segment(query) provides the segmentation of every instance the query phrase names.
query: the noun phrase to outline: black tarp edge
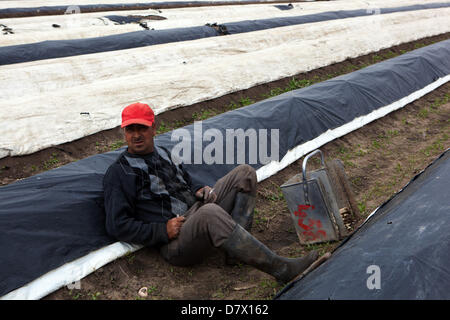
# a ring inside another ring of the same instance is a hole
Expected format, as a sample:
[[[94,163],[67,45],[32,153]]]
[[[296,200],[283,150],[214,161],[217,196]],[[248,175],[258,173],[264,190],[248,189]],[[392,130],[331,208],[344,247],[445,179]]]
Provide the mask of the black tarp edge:
[[[301,16],[242,21],[238,22],[219,24],[209,24],[202,26],[157,30],[145,30],[113,35],[83,39],[55,40],[9,46],[0,47],[0,65],[4,65],[56,58],[128,49],[146,46],[199,39],[227,34],[236,34],[286,26],[348,18],[371,15],[365,8],[357,10],[346,10],[325,12]],[[421,10],[435,8],[450,7],[450,3],[429,3],[429,4],[406,6],[391,8],[380,8],[380,14],[397,12]],[[210,27],[214,25],[218,26],[216,28]]]
[[[113,242],[105,233],[102,209],[102,176],[107,167],[116,158],[120,150],[90,157],[22,180],[0,188],[0,253],[0,296],[20,287],[39,276],[66,263]],[[215,128],[218,132],[224,132],[225,128],[256,129],[279,129],[279,160],[290,150],[313,139],[330,129],[339,127],[355,118],[363,116],[403,98],[450,74],[450,62],[447,58],[450,53],[450,39],[428,46],[349,74],[259,102],[250,106],[225,113],[201,122],[204,131]],[[215,164],[185,165],[193,177],[210,185],[238,164]],[[171,150],[178,142],[171,139],[173,132],[156,137],[156,144],[167,146]],[[196,149],[194,126],[199,123],[183,128],[194,139],[193,154]],[[200,145],[200,150],[205,149],[209,142],[203,141]],[[262,163],[251,164],[257,169],[263,167]],[[245,151],[249,150],[248,141],[244,141]],[[48,239],[56,239],[57,245]],[[234,153],[239,153],[235,144]],[[35,246],[45,242],[45,246]],[[405,83],[404,76],[410,80]]]

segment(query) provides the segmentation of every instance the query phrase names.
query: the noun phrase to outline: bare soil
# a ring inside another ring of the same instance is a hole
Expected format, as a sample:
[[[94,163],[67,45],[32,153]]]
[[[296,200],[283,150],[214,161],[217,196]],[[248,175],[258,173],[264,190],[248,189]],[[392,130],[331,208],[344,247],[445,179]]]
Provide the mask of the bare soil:
[[[448,83],[405,107],[321,147],[327,160],[338,159],[342,161],[361,213],[360,217],[348,221],[353,231],[362,223],[365,217],[394,194],[449,146],[450,124],[450,84]],[[229,266],[225,264],[223,255],[219,252],[194,267],[174,267],[165,262],[154,249],[146,248],[113,261],[81,280],[80,289],[61,288],[43,299],[122,299],[126,300],[143,299],[270,299],[283,287],[270,276],[246,265]],[[289,256],[300,256],[313,249],[319,250],[321,254],[332,251],[340,242],[335,242],[311,245],[300,245],[280,186],[294,175],[300,172],[303,158],[275,175],[258,184],[258,197],[252,234],[280,255]],[[22,178],[95,154],[116,148],[124,143],[119,127],[69,143],[44,150],[28,156],[0,159],[0,184],[7,184]],[[245,90],[191,106],[167,112],[159,116],[160,125],[168,129],[189,123],[198,115],[208,116],[229,110],[230,103],[238,104],[243,101],[256,101],[273,89],[286,87],[292,79],[288,78]],[[450,34],[444,34],[383,50],[379,52],[295,76],[299,79],[312,79],[321,80],[355,70],[355,66],[364,66],[424,45],[450,38]],[[141,287],[148,287],[148,297],[142,298],[137,294]]]

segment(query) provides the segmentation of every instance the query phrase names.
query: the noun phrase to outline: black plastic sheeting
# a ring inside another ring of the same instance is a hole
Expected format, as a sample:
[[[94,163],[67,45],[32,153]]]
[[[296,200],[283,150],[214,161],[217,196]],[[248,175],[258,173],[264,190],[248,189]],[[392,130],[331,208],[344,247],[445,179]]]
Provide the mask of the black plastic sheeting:
[[[295,7],[291,4],[287,4],[289,5],[275,5],[273,6],[280,10],[290,10],[294,8]]]
[[[198,39],[229,34],[235,34],[293,25],[371,15],[375,13],[364,8],[359,10],[351,10],[333,11],[294,17],[286,17],[245,21],[221,24],[214,28],[209,24],[203,26],[157,30],[144,30],[115,35],[83,39],[60,40],[46,41],[35,43],[0,47],[0,65],[19,63],[47,59],[127,49],[160,44]],[[380,14],[436,8],[450,7],[450,3],[428,3],[430,4],[406,6],[391,8],[380,8]]]
[[[130,15],[126,16],[116,15],[109,15],[104,17],[106,18],[114,22],[114,23],[121,24],[140,23],[141,21],[154,20],[164,20],[168,18],[166,18],[161,16],[153,15],[144,15],[146,16],[138,15]]]
[[[25,179],[0,188],[0,296],[22,286],[49,271],[113,242],[105,233],[101,180],[105,171],[118,155],[118,151],[90,157]],[[212,141],[206,138],[208,129],[214,129],[225,138],[227,129],[267,129],[269,134],[271,129],[279,129],[278,159],[282,159],[289,150],[315,138],[330,129],[337,128],[360,116],[366,115],[379,108],[390,104],[450,74],[450,39],[411,52],[348,74],[301,89],[290,92],[184,127],[184,132],[190,135],[191,158],[194,163],[196,151],[206,150]],[[237,164],[186,164],[187,169],[194,179],[211,185],[237,165]],[[171,140],[174,131],[155,137],[155,143],[171,150],[182,141]],[[249,154],[250,146],[247,138],[245,152]],[[251,165],[257,169],[264,165],[260,162]],[[236,142],[233,149],[236,156],[238,151]],[[201,123],[203,130],[196,130]],[[260,146],[262,139],[255,145]],[[224,156],[226,146],[224,142]]]
[[[124,3],[113,4],[71,5],[77,7],[82,12],[116,11],[117,10],[135,10],[160,9],[190,7],[207,6],[232,5],[249,4],[266,4],[271,2],[265,1],[260,1],[256,0],[252,1],[240,0],[230,0],[228,1],[184,1],[162,2],[131,3],[123,4]],[[64,14],[72,6],[68,5],[66,6],[52,6],[30,7],[24,7],[0,9],[0,18],[6,18],[18,16],[23,17],[23,16],[42,15],[57,15]],[[278,1],[282,3],[287,1]]]
[[[214,28],[203,26],[193,27],[145,31],[136,31],[128,33],[85,39],[63,40],[57,40],[3,47],[0,47],[0,65],[26,62],[47,59],[57,58],[80,55],[142,47],[146,46],[199,39],[204,38],[218,36],[219,34]]]
[[[235,34],[247,32],[263,30],[273,28],[310,23],[333,20],[357,17],[374,15],[375,14],[387,14],[397,12],[415,11],[419,10],[440,8],[449,7],[450,3],[429,3],[430,4],[404,6],[389,8],[379,8],[379,11],[372,8],[365,9],[349,10],[331,11],[306,15],[291,17],[285,17],[273,18],[226,23],[222,24],[225,27],[229,34]]]
[[[449,198],[450,182],[450,151],[447,150],[425,170],[414,178],[404,189],[380,207],[378,211],[345,242],[337,248],[330,259],[302,279],[285,288],[277,295],[276,299],[384,299],[388,300],[407,299],[425,299],[429,300],[450,299],[450,202]]]

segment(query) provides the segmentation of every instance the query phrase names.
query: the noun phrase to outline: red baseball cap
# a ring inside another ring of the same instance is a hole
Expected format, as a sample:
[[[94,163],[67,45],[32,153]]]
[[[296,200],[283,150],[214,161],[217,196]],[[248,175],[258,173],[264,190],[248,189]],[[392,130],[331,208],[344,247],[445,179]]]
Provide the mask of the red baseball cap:
[[[121,129],[131,124],[140,124],[148,126],[152,126],[154,122],[154,113],[150,106],[146,104],[140,102],[131,104],[124,108],[122,112],[122,120]]]

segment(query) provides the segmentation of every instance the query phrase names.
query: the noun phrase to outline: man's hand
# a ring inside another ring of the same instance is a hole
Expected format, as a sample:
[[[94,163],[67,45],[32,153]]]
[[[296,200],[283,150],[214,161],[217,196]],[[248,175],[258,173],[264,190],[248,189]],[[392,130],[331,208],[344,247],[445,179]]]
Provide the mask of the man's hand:
[[[181,216],[183,217],[178,217],[168,220],[166,227],[169,240],[174,239],[177,237],[178,237],[181,227],[185,220],[185,217]]]
[[[195,195],[197,199],[204,202],[205,203],[212,203],[216,201],[217,197],[217,196],[214,191],[214,189],[208,186],[205,186],[197,191]]]

